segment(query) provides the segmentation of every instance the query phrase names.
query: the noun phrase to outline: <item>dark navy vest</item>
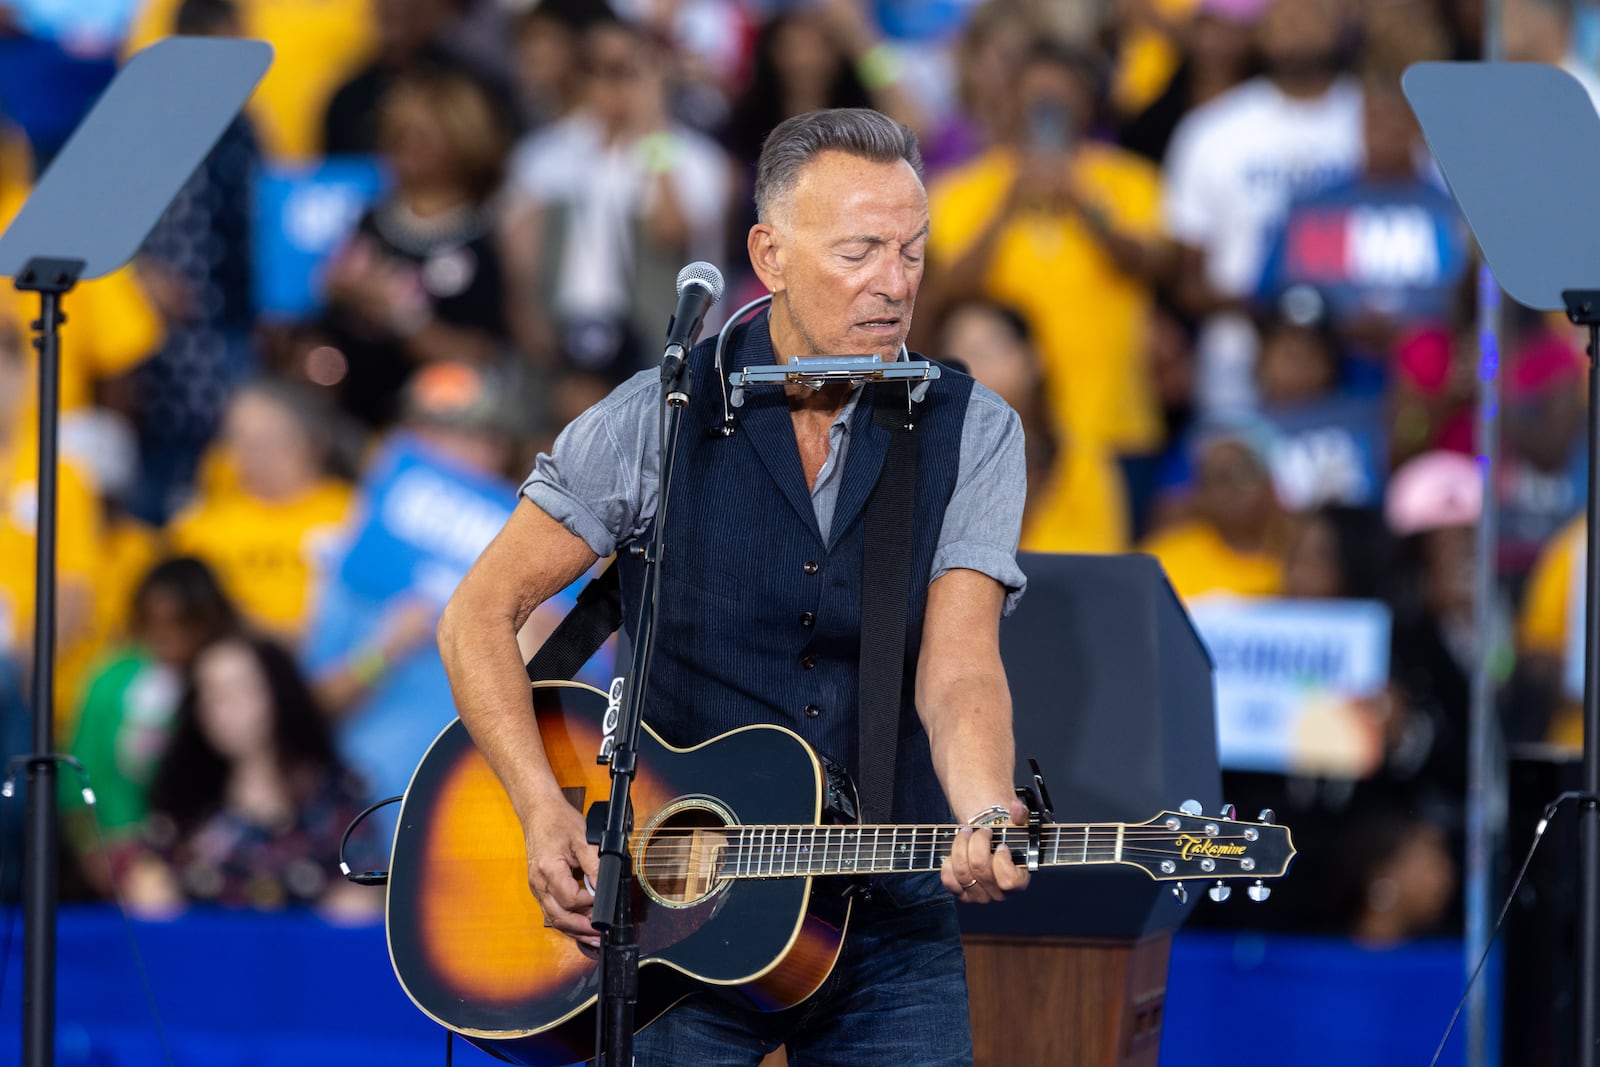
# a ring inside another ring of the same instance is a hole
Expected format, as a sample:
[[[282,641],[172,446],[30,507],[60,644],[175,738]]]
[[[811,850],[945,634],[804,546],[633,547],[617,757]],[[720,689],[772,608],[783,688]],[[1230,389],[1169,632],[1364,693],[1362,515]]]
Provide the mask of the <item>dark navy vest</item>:
[[[748,387],[732,436],[720,435],[724,406],[714,373],[714,339],[700,343],[688,357],[694,392],[684,415],[670,504],[657,629],[645,721],[668,742],[682,748],[752,723],[788,726],[820,752],[859,772],[857,700],[865,504],[884,463],[891,431],[872,424],[876,390],[890,390],[904,405],[904,385],[867,385],[852,414],[847,452],[829,537],[825,543],[818,528],[782,386]],[[963,420],[973,380],[945,368],[916,409],[920,453],[914,524],[905,533],[913,544],[894,809],[896,823],[946,822],[951,814],[932,768],[927,738],[914,708],[914,681],[931,565],[945,511],[955,486]],[[724,352],[725,370],[775,363],[765,315],[733,331]],[[631,627],[638,613],[643,565],[625,548],[618,552],[625,623]]]

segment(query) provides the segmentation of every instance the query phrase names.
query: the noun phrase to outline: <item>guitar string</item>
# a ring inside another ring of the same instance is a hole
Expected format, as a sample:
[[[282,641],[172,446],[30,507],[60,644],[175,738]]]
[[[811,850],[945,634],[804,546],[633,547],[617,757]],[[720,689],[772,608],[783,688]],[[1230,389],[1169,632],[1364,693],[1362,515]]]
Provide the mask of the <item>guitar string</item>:
[[[686,853],[709,847],[740,854],[760,854],[793,850],[856,849],[863,851],[904,850],[951,845],[956,839],[933,837],[918,840],[866,839],[858,841],[852,838],[749,841],[730,841],[662,840],[652,837],[635,838],[631,843],[635,852]],[[1058,841],[1047,838],[1040,839],[1039,848],[1053,851],[1080,850],[1085,847],[1115,847],[1119,840],[1115,837],[1085,839],[1080,835]],[[1124,838],[1119,841],[1126,847],[1161,843],[1182,852],[1185,843],[1152,837]],[[1257,852],[1267,847],[1240,836],[1194,837],[1199,842],[1221,843],[1244,842],[1259,845]],[[994,844],[1027,848],[1032,839],[1015,835],[996,837]]]
[[[802,838],[796,835],[789,840],[773,839],[759,841],[678,839],[662,840],[656,837],[643,837],[632,840],[633,851],[668,855],[692,853],[698,849],[712,848],[743,856],[794,851],[820,851],[826,849],[866,851],[907,851],[954,845],[954,837],[931,837],[913,840],[836,838],[830,839]],[[1149,837],[1100,838],[1073,836],[1058,841],[1043,837],[1039,842],[1039,849],[1053,852],[1098,847],[1115,847],[1119,844],[1127,848],[1159,844],[1176,851],[1200,851],[1183,842]],[[1246,841],[1245,848],[1254,843],[1248,837],[1220,835],[1216,837],[1197,837],[1192,840],[1215,845]],[[1032,842],[1030,838],[1016,835],[1004,835],[995,838],[995,844],[1010,847],[1028,847]],[[1254,851],[1266,850],[1264,845]]]
[[[766,862],[750,862],[752,857],[717,852],[714,858],[717,869],[729,877],[795,873],[847,873],[858,870],[890,872],[897,870],[935,870],[944,861],[944,852],[925,859],[904,853],[896,856],[859,856],[839,854],[824,854],[819,851],[808,853],[774,854],[764,853],[752,858]],[[1182,852],[1143,848],[1077,850],[1065,857],[1043,857],[1044,866],[1065,866],[1113,862],[1133,856],[1169,858]],[[668,859],[651,859],[648,854],[634,866],[642,873],[662,877],[685,874],[688,862]],[[1202,857],[1198,859],[1212,858],[1218,865],[1237,864],[1248,856]],[[1268,869],[1246,872],[1268,877]],[[751,870],[740,872],[727,869],[747,865]],[[903,868],[894,866],[904,861],[908,864]]]
[[[635,843],[666,839],[670,841],[682,839],[691,841],[701,835],[725,835],[747,843],[753,836],[762,844],[782,843],[784,836],[794,838],[803,833],[826,837],[831,840],[853,842],[858,835],[863,840],[894,840],[908,835],[915,839],[927,834],[932,837],[952,839],[967,828],[940,828],[931,832],[921,830],[878,833],[870,829],[859,831],[855,828],[838,829],[800,825],[785,827],[723,827],[667,828],[634,834],[630,840]],[[1252,838],[1246,834],[1208,834],[1168,830],[1150,831],[1135,833],[1126,831],[1119,835],[1116,831],[1057,829],[1046,825],[1041,836],[1064,841],[1103,838],[1134,840],[1170,837],[1175,834],[1206,840],[1259,840],[1261,835]],[[997,835],[1002,839],[1028,837],[1028,827],[1006,827]]]

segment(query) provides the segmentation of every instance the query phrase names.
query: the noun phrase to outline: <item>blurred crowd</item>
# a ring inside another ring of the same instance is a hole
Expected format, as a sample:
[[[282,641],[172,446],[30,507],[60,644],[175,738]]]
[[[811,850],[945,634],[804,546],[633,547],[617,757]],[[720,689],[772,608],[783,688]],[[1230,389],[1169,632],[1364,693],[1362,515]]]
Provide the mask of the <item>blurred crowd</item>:
[[[911,348],[964,366],[1020,411],[1029,441],[1024,550],[1154,553],[1180,595],[1380,600],[1393,612],[1389,685],[1364,709],[1382,738],[1379,763],[1365,779],[1230,775],[1236,796],[1274,801],[1322,883],[1290,921],[1383,942],[1446,929],[1455,921],[1471,671],[1492,664],[1507,739],[1576,744],[1571,658],[1581,566],[1585,412],[1580,341],[1563,322],[1510,306],[1499,359],[1504,434],[1488,494],[1473,449],[1479,370],[1475,254],[1399,87],[1413,62],[1476,57],[1484,33],[1482,0],[343,0],[0,0],[0,226],[9,220],[92,97],[128,56],[168,34],[262,37],[277,50],[267,78],[128,267],[70,293],[65,341],[56,725],[96,787],[106,850],[80,801],[66,812],[78,893],[104,896],[114,883],[149,914],[199,902],[370,915],[378,895],[336,885],[331,858],[347,820],[368,800],[398,792],[452,707],[431,636],[449,573],[415,568],[397,583],[364,575],[350,548],[390,505],[396,458],[514,496],[534,457],[573,416],[653,359],[683,263],[710,259],[730,280],[719,314],[759,293],[744,252],[754,163],[768,130],[814,107],[872,106],[915,129],[926,161],[933,229]],[[0,297],[0,699],[14,753],[32,643],[36,396],[28,300]],[[314,277],[315,311],[291,317],[262,311],[256,247],[269,238],[253,199],[262,177],[348,156],[375,161],[383,183]],[[1598,98],[1596,10],[1564,0],[1504,0],[1505,58],[1560,64]],[[1497,626],[1476,632],[1473,527],[1486,505],[1499,512]],[[478,549],[496,524],[415,503],[408,516]],[[356,839],[381,866],[381,829]]]

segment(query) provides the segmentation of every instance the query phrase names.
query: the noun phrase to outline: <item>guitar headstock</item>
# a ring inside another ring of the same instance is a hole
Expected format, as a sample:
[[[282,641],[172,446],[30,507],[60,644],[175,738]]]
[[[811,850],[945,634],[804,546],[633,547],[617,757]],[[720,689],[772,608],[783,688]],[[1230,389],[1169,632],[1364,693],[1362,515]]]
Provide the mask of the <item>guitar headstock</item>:
[[[1263,810],[1255,823],[1236,820],[1233,805],[1224,805],[1221,817],[1205,817],[1198,803],[1189,800],[1177,811],[1165,811],[1144,823],[1127,825],[1119,861],[1141,868],[1155,880],[1175,882],[1174,892],[1181,901],[1188,898],[1182,883],[1187,880],[1211,883],[1209,892],[1213,900],[1226,900],[1231,893],[1228,881],[1249,879],[1248,896],[1258,902],[1266,899],[1271,891],[1262,880],[1284,876],[1296,854],[1288,827],[1276,825],[1271,809]]]

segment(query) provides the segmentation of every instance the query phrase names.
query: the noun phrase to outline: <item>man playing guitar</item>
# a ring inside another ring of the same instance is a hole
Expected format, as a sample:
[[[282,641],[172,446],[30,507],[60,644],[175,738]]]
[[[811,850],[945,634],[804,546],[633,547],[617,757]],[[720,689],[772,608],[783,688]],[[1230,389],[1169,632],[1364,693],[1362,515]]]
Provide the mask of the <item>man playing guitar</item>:
[[[685,1000],[637,1035],[638,1064],[752,1065],[781,1044],[799,1064],[913,1063],[930,1067],[971,1063],[965,975],[954,902],[985,903],[1027,886],[1028,873],[991,845],[990,824],[1028,822],[1014,791],[1011,704],[997,639],[999,622],[1026,584],[1015,561],[1026,483],[1019,418],[1002,400],[964,375],[945,369],[917,405],[914,516],[900,534],[910,542],[911,572],[891,817],[901,823],[965,822],[941,871],[860,886],[842,953],[823,987],[796,1007],[765,1013],[707,994]],[[749,723],[779,723],[859,773],[856,715],[863,584],[871,570],[862,512],[884,466],[890,433],[874,414],[893,405],[895,383],[790,384],[746,395],[733,434],[715,433],[724,412],[709,340],[688,356],[698,388],[685,414],[667,521],[671,554],[663,564],[657,642],[644,718],[667,742],[684,748]],[[438,636],[460,716],[511,801],[525,836],[529,885],[550,924],[589,945],[599,944],[589,918],[598,863],[582,817],[556,785],[536,726],[516,635],[533,610],[604,557],[618,552],[626,619],[637,618],[639,585],[626,546],[646,536],[656,515],[659,375],[642,371],[572,423],[530,473],[515,513],[466,577],[444,613]],[[843,354],[899,358],[923,272],[929,213],[915,136],[874,110],[813,111],[774,129],[759,162],[748,250],[755,273],[773,295],[770,312],[730,331],[723,370]]]

